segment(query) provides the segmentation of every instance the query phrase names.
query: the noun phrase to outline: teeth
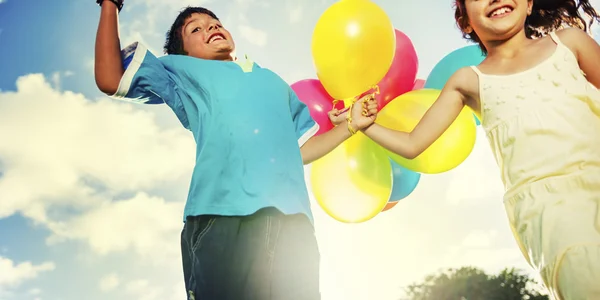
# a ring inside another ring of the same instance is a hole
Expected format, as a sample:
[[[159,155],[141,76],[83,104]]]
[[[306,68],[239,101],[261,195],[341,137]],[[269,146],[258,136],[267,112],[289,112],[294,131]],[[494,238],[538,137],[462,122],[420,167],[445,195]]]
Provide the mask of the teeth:
[[[507,7],[503,7],[503,8],[498,9],[493,12],[491,16],[495,16],[510,12],[511,10],[511,9]]]
[[[217,40],[223,40],[224,38],[220,35],[216,35],[212,37],[211,37],[209,41],[209,43],[211,43]]]

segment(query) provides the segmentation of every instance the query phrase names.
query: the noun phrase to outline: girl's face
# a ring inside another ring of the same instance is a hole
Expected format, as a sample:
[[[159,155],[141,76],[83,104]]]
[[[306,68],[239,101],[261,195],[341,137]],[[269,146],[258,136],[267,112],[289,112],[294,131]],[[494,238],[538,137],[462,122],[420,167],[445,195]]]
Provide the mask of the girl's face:
[[[524,29],[526,17],[531,13],[533,0],[465,0],[465,6],[469,22],[469,27],[463,29],[468,33],[475,32],[481,41],[499,41],[508,39]]]

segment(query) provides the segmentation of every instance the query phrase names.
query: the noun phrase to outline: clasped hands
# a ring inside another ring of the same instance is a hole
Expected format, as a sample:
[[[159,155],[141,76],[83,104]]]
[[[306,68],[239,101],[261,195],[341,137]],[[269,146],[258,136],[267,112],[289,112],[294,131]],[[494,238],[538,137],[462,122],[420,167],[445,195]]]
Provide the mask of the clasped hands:
[[[334,108],[328,113],[329,118],[333,125],[336,126],[345,122],[347,123],[348,129],[352,134],[365,129],[372,125],[376,119],[378,105],[374,94],[367,94],[358,100],[348,108],[341,110]]]

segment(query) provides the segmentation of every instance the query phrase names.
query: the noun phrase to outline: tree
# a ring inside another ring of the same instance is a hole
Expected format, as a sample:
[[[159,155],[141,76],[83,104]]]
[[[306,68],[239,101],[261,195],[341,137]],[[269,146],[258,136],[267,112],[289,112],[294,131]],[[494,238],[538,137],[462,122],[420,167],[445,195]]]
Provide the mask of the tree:
[[[538,284],[532,279],[515,269],[505,269],[496,275],[488,275],[480,269],[469,267],[464,267],[459,269],[450,269],[440,274],[427,276],[423,283],[410,285],[407,289],[407,293],[411,300],[549,300],[548,296],[541,294],[531,287]]]

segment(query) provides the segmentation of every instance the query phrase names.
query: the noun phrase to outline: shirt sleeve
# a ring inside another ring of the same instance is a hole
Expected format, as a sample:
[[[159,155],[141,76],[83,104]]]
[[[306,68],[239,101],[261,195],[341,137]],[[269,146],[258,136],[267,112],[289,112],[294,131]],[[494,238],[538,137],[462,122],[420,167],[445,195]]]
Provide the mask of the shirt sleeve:
[[[158,104],[165,103],[171,107],[185,128],[190,129],[189,122],[180,96],[177,92],[179,85],[179,81],[176,75],[166,69],[161,60],[152,54],[143,44],[137,42],[128,46],[121,51],[125,71],[119,84],[117,92],[111,96],[112,98],[134,103],[151,104]]]
[[[300,101],[295,92],[289,87],[290,101],[290,106],[293,120],[299,145],[301,147],[312,137],[317,133],[319,129],[319,125],[314,120],[311,116],[307,105]]]

